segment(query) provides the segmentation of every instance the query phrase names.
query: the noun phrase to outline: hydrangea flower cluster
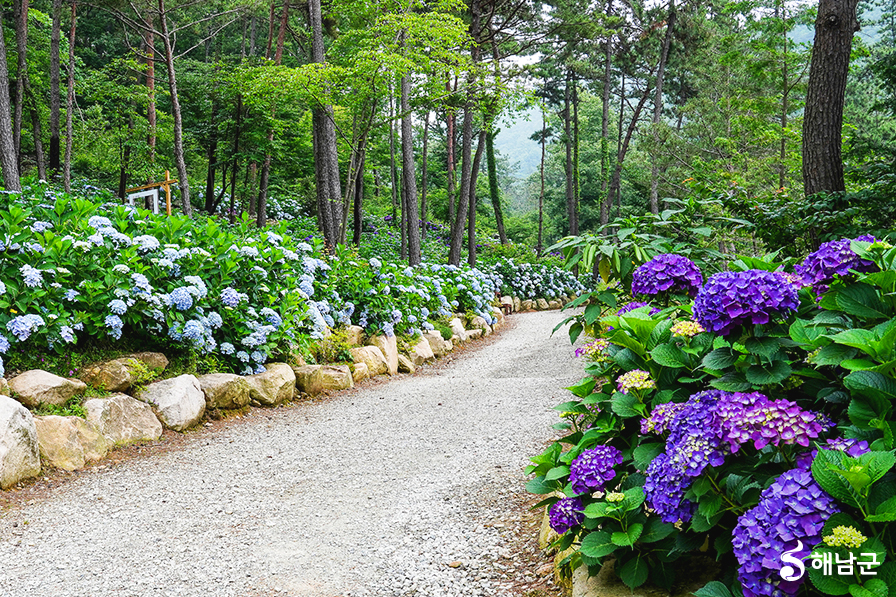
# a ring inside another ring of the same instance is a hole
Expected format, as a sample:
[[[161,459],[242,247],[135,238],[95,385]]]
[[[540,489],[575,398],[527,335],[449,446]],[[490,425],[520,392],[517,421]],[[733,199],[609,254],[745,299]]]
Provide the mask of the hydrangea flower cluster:
[[[839,511],[833,499],[814,480],[809,472],[801,469],[794,469],[784,473],[770,486],[762,492],[759,503],[740,517],[734,530],[733,539],[734,553],[740,565],[738,577],[742,585],[745,597],[783,597],[796,594],[805,580],[785,581],[780,575],[782,552],[793,550],[802,542],[803,550],[791,553],[796,559],[806,559],[813,546],[819,543],[824,525],[828,518]]]
[[[650,417],[641,421],[642,432],[669,433],[664,452],[648,465],[645,492],[648,501],[666,522],[689,521],[694,507],[684,496],[694,478],[700,475],[707,466],[720,466],[726,455],[737,452],[745,444],[752,443],[757,450],[769,444],[809,446],[811,441],[827,430],[826,422],[817,413],[803,410],[786,399],[772,400],[759,393],[734,393],[710,390],[693,395],[684,403],[666,403],[656,407]]]
[[[559,534],[563,534],[572,528],[578,526],[584,521],[583,504],[579,498],[562,498],[553,504],[549,509],[549,523],[552,529]]]
[[[840,451],[845,453],[852,458],[857,458],[871,450],[867,441],[863,440],[839,438],[832,438],[825,441],[825,444],[821,446],[823,449]],[[808,452],[804,452],[798,455],[796,461],[796,467],[810,470],[813,461],[818,452],[817,448]]]
[[[636,369],[628,372],[620,376],[617,380],[617,386],[620,393],[627,394],[632,390],[648,390],[656,388],[656,382],[651,378],[649,373],[645,371]]]
[[[687,338],[691,338],[706,331],[698,322],[687,320],[675,323],[670,330],[673,336]]]
[[[666,293],[682,293],[691,296],[695,296],[701,287],[703,280],[702,274],[698,267],[689,259],[681,255],[670,253],[659,255],[640,266],[633,272],[632,295],[660,295]]]
[[[832,534],[823,537],[823,542],[830,547],[859,548],[868,538],[862,534],[859,530],[852,526],[839,525],[832,529]]]
[[[598,338],[589,343],[582,346],[576,349],[575,352],[576,357],[580,357],[584,356],[591,361],[598,361],[605,360],[606,358],[605,352],[610,343],[606,340],[601,338]]]
[[[695,299],[693,312],[696,319],[706,330],[723,336],[727,335],[740,326],[766,324],[778,317],[784,317],[796,311],[799,305],[798,292],[793,286],[781,283],[781,279],[776,273],[759,270],[747,270],[740,272],[721,272],[710,277]]]
[[[810,284],[819,298],[828,289],[829,283],[833,281],[835,277],[842,277],[850,275],[850,270],[862,273],[877,271],[877,267],[874,262],[860,258],[850,247],[852,240],[871,242],[877,241],[872,235],[863,235],[853,239],[844,238],[840,240],[823,243],[818,250],[808,255],[802,263],[795,268],[797,274],[801,277],[805,284]]]
[[[573,490],[578,494],[592,493],[598,491],[603,491],[606,483],[611,482],[616,475],[614,467],[622,463],[622,454],[617,448],[607,445],[601,445],[583,452],[571,462],[569,479]]]
[[[539,263],[518,263],[510,259],[503,259],[483,269],[486,273],[497,275],[501,280],[500,289],[502,294],[516,296],[522,299],[531,299],[544,298],[548,300],[571,295],[579,295],[585,291],[585,287],[570,271],[551,265]]]

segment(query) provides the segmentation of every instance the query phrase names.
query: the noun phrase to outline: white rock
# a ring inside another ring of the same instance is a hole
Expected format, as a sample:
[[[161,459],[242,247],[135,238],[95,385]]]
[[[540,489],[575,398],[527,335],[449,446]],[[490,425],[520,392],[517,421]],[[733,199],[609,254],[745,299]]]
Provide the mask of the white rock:
[[[250,386],[250,399],[253,404],[264,406],[275,406],[294,397],[296,386],[296,377],[292,367],[284,363],[267,363],[265,372],[245,377]]]
[[[428,341],[431,350],[436,357],[441,357],[445,355],[453,349],[453,345],[450,341],[443,339],[439,331],[428,331],[422,335]]]
[[[79,380],[67,379],[42,370],[29,370],[9,380],[9,385],[12,392],[21,403],[28,407],[34,407],[41,403],[56,405],[62,405],[74,396],[84,392],[87,386]]]
[[[414,365],[418,367],[427,361],[435,358],[429,342],[426,338],[421,337],[410,349],[408,356],[414,364]]]
[[[213,408],[234,409],[241,408],[249,404],[250,398],[250,385],[242,376],[226,373],[215,373],[201,376],[198,379],[201,389],[205,397],[207,408]]]
[[[84,467],[87,462],[102,459],[107,453],[109,448],[107,440],[96,426],[76,416],[61,416],[51,415],[34,418],[38,437],[40,453],[43,464],[70,471],[78,470]]]
[[[397,340],[395,336],[376,335],[368,339],[368,345],[374,346],[380,349],[386,360],[388,368],[388,374],[395,375],[398,370],[398,355]]]
[[[177,377],[153,383],[149,385],[137,394],[136,398],[150,405],[158,418],[165,427],[177,431],[184,431],[199,422],[206,409],[206,401],[198,380],[192,375],[182,375]]]
[[[366,346],[364,347],[353,348],[350,350],[354,364],[363,363],[367,365],[369,374],[371,377],[389,372],[389,366],[386,358],[378,347],[374,346]]]
[[[455,317],[449,321],[449,326],[452,332],[453,336],[458,338],[459,342],[466,342],[468,338],[467,337],[467,332],[462,322],[459,318]]]
[[[41,468],[38,437],[33,417],[29,411],[17,401],[5,396],[0,396],[0,488],[5,490],[22,480],[39,475]]]
[[[84,407],[87,412],[87,419],[90,423],[94,424],[113,446],[122,446],[147,441],[155,441],[162,435],[163,427],[149,405],[124,394],[117,394],[107,398],[96,398],[85,401]]]

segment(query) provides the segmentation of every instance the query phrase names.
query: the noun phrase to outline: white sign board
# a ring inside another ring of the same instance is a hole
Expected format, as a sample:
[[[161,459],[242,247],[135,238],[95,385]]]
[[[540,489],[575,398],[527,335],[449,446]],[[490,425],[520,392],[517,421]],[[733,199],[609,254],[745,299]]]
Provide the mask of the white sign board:
[[[144,197],[152,197],[152,207],[153,213],[158,214],[159,212],[159,188],[132,193],[127,195],[127,203],[130,205],[135,205],[135,200]]]

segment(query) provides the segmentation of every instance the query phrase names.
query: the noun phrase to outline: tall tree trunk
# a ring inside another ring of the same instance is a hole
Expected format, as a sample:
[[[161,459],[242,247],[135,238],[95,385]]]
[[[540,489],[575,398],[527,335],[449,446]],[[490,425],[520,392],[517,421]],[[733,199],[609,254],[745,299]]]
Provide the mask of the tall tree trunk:
[[[785,162],[786,158],[786,135],[788,123],[789,103],[790,84],[787,60],[788,44],[788,37],[786,25],[786,7],[781,0],[781,17],[782,21],[781,26],[783,41],[782,70],[782,99],[780,120],[781,126],[781,130],[779,176],[779,189],[783,191],[786,184],[787,167]],[[775,10],[777,18],[778,5],[776,4]]]
[[[455,218],[455,195],[456,191],[455,170],[455,129],[456,117],[451,108],[449,108],[447,114],[446,122],[447,168],[448,190],[448,209],[449,223],[453,223]],[[445,87],[451,87],[447,83]]]
[[[622,165],[630,143],[631,138],[636,128],[640,114],[650,94],[650,87],[646,88],[633,112],[632,118],[620,143],[617,155],[617,159],[609,189],[609,197],[615,197],[620,190]],[[620,133],[621,129],[622,116],[620,113]],[[624,87],[623,85],[622,95],[624,98]]]
[[[572,129],[572,73],[568,70],[566,76],[564,98],[564,108],[562,114],[564,123],[565,161],[564,165],[565,175],[565,190],[568,230],[570,235],[577,235],[577,212],[575,202],[575,190],[573,148],[574,141]]]
[[[389,141],[390,163],[390,184],[392,215],[392,225],[399,223],[399,196],[397,170],[396,168],[395,131],[395,124],[396,112],[391,88],[390,86],[389,115]],[[404,258],[403,251],[401,257]]]
[[[236,184],[238,169],[239,143],[242,130],[242,114],[243,110],[242,95],[238,93],[237,98],[234,139],[232,163],[231,189],[229,205],[228,218],[232,225],[235,221],[235,208]]]
[[[14,4],[16,9],[15,19],[16,23],[15,35],[17,50],[17,73],[15,107],[13,126],[14,143],[17,159],[17,165],[21,174],[22,157],[21,142],[21,137],[24,112],[24,91],[28,84],[27,49],[28,18],[29,0],[15,0]]]
[[[272,161],[272,147],[274,139],[274,130],[272,126],[268,133],[267,140],[267,149],[261,172],[259,190],[257,210],[256,224],[259,228],[265,226],[267,222],[266,211],[270,172]],[[284,47],[286,30],[288,23],[288,17],[289,1],[284,1],[283,9],[281,14],[274,58],[274,63],[279,66],[282,62],[282,58]],[[272,116],[275,116],[276,108],[272,112]]]
[[[494,146],[494,138],[496,135],[496,131],[491,131],[485,136],[487,166],[489,183],[489,189],[490,197],[496,220],[496,224],[501,244],[508,244],[503,218],[500,194],[500,190],[498,186],[496,160]]]
[[[154,178],[153,169],[156,159],[157,133],[157,117],[155,83],[155,61],[154,42],[155,36],[152,31],[143,31],[143,42],[145,50],[145,55],[144,59],[146,63],[145,82],[148,102],[147,107],[148,144],[150,168],[150,181]],[[152,16],[149,12],[144,21],[152,28]]]
[[[35,159],[38,172],[38,176],[40,180],[47,180],[46,160],[43,148],[41,119],[38,102],[29,84],[25,89],[25,93],[32,121],[34,146],[35,152]]]
[[[477,241],[475,227],[477,203],[477,184],[483,151],[488,134],[484,127],[479,133],[477,143],[477,147],[473,161],[470,179],[469,215],[467,220],[468,250],[468,265],[475,266],[477,258]]]
[[[608,224],[610,205],[606,198],[609,181],[610,158],[609,149],[609,119],[611,76],[612,42],[612,35],[607,34],[604,47],[604,69],[602,99],[601,167],[601,198],[600,221],[601,226]],[[612,0],[608,0],[606,13],[608,16],[613,14],[612,7]]]
[[[211,130],[207,148],[207,154],[208,166],[207,170],[204,208],[206,212],[210,214],[214,213],[215,200],[214,199],[214,184],[216,176],[216,167],[218,144],[217,121],[217,113],[218,109],[217,100],[213,98],[211,102],[211,111],[210,118]]]
[[[318,106],[313,111],[313,122],[315,157],[315,171],[317,186],[318,212],[320,222],[329,250],[333,250],[341,235],[338,229],[342,219],[341,209],[342,203],[341,185],[337,151],[337,142],[333,117],[333,110],[331,106]],[[323,40],[323,30],[320,0],[309,0],[309,13],[312,31],[312,63],[325,64],[325,52]]]
[[[50,48],[50,96],[49,100],[50,116],[49,122],[50,130],[49,163],[50,176],[54,179],[58,176],[60,167],[60,138],[61,84],[60,70],[61,66],[60,53],[61,25],[61,16],[63,0],[53,0],[52,9],[52,22]]]
[[[473,120],[474,114],[474,98],[477,92],[477,88],[475,70],[471,70],[468,78],[467,97],[464,107],[464,116],[462,128],[462,144],[461,184],[456,213],[456,218],[452,221],[449,257],[449,264],[459,265],[463,241],[464,227],[471,192]],[[471,47],[471,60],[474,65],[479,62],[479,39],[481,12],[480,0],[471,0],[470,9],[470,16],[471,20],[469,30],[473,43]]]
[[[807,90],[803,131],[803,178],[806,197],[825,191],[830,192],[845,191],[845,186],[841,149],[844,100],[853,34],[859,29],[856,13],[857,0],[819,0],[816,28]]]
[[[651,169],[650,206],[651,213],[655,214],[659,213],[658,189],[659,177],[659,147],[660,141],[658,128],[662,117],[663,103],[663,91],[665,71],[676,17],[675,0],[670,0],[668,16],[666,20],[666,28],[658,66],[655,90],[654,109],[652,124],[653,141],[655,146]]]
[[[353,232],[352,241],[354,245],[359,246],[363,227],[363,205],[364,183],[364,170],[366,155],[363,151],[360,157],[360,162],[358,166],[359,174],[354,181],[355,187],[353,202]]]
[[[545,160],[547,133],[547,129],[546,114],[542,106],[543,128],[542,126],[541,145],[540,178],[539,208],[538,210],[538,233],[536,255],[540,258],[543,248],[543,212],[545,193]]]
[[[171,34],[169,33],[165,0],[158,0],[160,23],[165,52],[165,59],[168,77],[171,106],[174,123],[174,156],[178,174],[181,199],[181,205],[183,213],[188,216],[192,216],[192,207],[190,201],[190,190],[185,158],[183,139],[183,129],[182,116],[178,93]]]
[[[131,150],[130,141],[134,126],[133,114],[129,114],[128,119],[127,134],[122,144],[119,171],[118,198],[124,199],[126,194],[129,165],[131,154]]]
[[[428,208],[427,202],[428,188],[428,146],[429,118],[430,114],[427,109],[424,120],[423,142],[422,149],[421,182],[420,196],[421,200],[421,221],[422,219],[421,234],[424,239],[427,234]]]
[[[579,231],[579,218],[580,184],[579,139],[579,122],[578,107],[579,103],[577,79],[574,74],[572,84],[572,106],[573,114],[572,116],[573,134],[573,213],[574,217],[572,234],[578,235]]]
[[[65,192],[71,192],[71,161],[73,146],[73,113],[75,101],[74,82],[75,54],[76,14],[77,2],[73,0],[71,8],[71,22],[69,36],[69,50],[67,74],[66,119],[66,139],[63,170],[63,181]],[[0,107],[0,123],[8,122],[8,118],[4,116]],[[0,64],[5,65],[5,50],[0,58]],[[0,90],[0,103],[2,103],[2,90]],[[0,75],[0,81],[6,79]],[[0,131],[2,131],[2,124],[0,124]],[[1,67],[5,70],[5,66]]]
[[[408,263],[412,266],[418,265],[421,261],[420,230],[418,211],[418,205],[412,122],[412,115],[410,107],[410,79],[408,75],[401,78],[402,144],[402,187],[406,212],[404,219],[406,223],[408,246]]]
[[[7,63],[7,55],[5,43],[2,35],[0,35],[0,166],[3,176],[4,190],[21,191],[18,169],[16,151],[12,128],[12,110],[9,92],[9,75]],[[0,22],[4,21],[2,7],[0,7]]]

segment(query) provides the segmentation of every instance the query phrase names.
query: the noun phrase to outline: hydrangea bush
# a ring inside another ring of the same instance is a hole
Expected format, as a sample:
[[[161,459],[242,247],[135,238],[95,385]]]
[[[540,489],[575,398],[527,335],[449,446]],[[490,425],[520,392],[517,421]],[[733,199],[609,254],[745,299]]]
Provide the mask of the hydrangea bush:
[[[663,309],[632,301],[625,285],[612,284],[583,298],[584,313],[574,317],[570,335],[574,342],[586,330],[594,338],[582,347],[586,377],[568,389],[574,397],[558,406],[568,434],[532,460],[530,491],[542,495],[549,510],[558,499],[577,500],[582,516],[550,517],[560,549],[577,548],[565,560],[572,566],[586,565],[593,575],[612,556],[616,573],[632,589],[650,580],[669,589],[674,582],[678,559],[704,551],[722,564],[722,576],[696,592],[699,597],[786,597],[799,594],[896,596],[896,501],[893,490],[896,479],[896,249],[869,237],[827,243],[792,272],[758,258],[741,258],[730,264],[736,269],[711,275],[692,301],[667,303]],[[867,573],[814,568],[811,560],[853,558]]]

